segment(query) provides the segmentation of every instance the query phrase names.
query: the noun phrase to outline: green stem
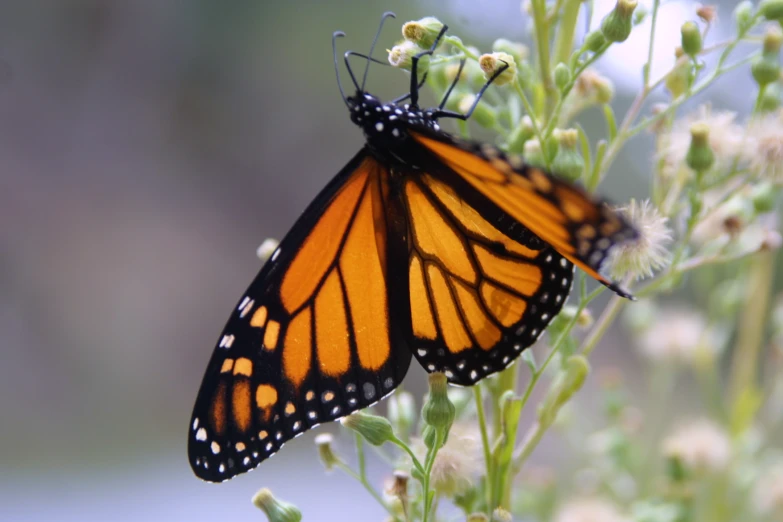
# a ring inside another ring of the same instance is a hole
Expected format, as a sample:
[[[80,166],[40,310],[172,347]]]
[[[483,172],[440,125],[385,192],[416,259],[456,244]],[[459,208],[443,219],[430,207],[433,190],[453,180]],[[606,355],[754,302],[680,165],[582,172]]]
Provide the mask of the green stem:
[[[658,12],[660,4],[660,0],[654,0],[652,8],[650,36],[648,46],[647,60],[643,70],[643,84],[644,90],[647,90],[650,84],[650,74],[652,63],[656,28]]]
[[[573,47],[576,25],[583,0],[565,0],[562,6],[557,5],[553,14],[556,14],[558,11],[562,13],[558,26],[554,54],[554,63],[568,63]]]
[[[547,108],[552,106],[552,101],[556,93],[551,72],[549,36],[549,25],[546,15],[546,4],[545,0],[531,0],[531,4],[534,21],[536,40],[536,48],[538,52],[538,63],[540,71],[540,76],[544,89],[546,101],[545,105]]]
[[[585,356],[589,356],[596,346],[598,342],[603,336],[616,317],[626,299],[617,295],[613,295],[608,304],[604,309],[585,340],[583,342],[580,350]]]
[[[758,393],[758,365],[760,352],[766,329],[766,321],[772,289],[775,269],[775,253],[771,251],[763,251],[752,257],[748,271],[748,280],[745,303],[738,329],[737,339],[733,354],[732,364],[730,372],[730,388],[732,404],[736,406],[745,394]]]
[[[543,150],[544,146],[544,135],[539,127],[535,109],[531,104],[521,85],[519,78],[513,84],[515,91],[519,97],[527,113],[530,117],[534,132]],[[547,170],[551,170],[551,166],[546,154],[543,154],[544,159]],[[516,131],[512,131],[513,134]]]
[[[423,482],[424,504],[422,522],[428,522],[434,496],[434,492],[430,492],[430,478],[431,472],[437,453],[442,445],[443,443],[443,434],[440,429],[435,429],[435,441],[433,447],[429,450],[425,465],[424,484]]]
[[[485,498],[488,514],[491,512],[490,509],[492,494],[492,483],[491,478],[493,475],[492,469],[493,465],[487,429],[482,393],[480,384],[473,385],[474,398],[475,400],[484,455],[486,470],[486,479],[485,484],[487,485]]]
[[[339,460],[334,465],[362,484],[362,485],[368,492],[393,518],[397,522],[400,520],[390,509],[379,493],[374,489],[367,479],[366,475],[364,454],[363,449],[363,440],[359,434],[356,434],[357,454],[359,462],[359,471],[358,473],[353,470],[345,463]]]

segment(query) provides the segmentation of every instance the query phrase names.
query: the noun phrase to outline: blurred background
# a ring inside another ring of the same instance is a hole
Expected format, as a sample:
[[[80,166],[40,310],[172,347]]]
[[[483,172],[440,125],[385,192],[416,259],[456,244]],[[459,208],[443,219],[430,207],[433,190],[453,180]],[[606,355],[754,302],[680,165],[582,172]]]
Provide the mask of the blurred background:
[[[361,132],[350,123],[335,85],[329,36],[338,28],[348,34],[339,44],[366,53],[383,10],[395,10],[399,19],[387,23],[376,54],[394,45],[402,22],[430,15],[438,17],[465,41],[487,51],[496,37],[527,41],[528,22],[517,0],[481,3],[468,0],[434,1],[252,2],[67,0],[59,3],[6,0],[0,4],[0,518],[6,520],[258,520],[264,516],[251,505],[250,496],[263,485],[301,508],[307,520],[382,520],[383,512],[356,483],[338,473],[325,475],[308,432],[257,470],[220,486],[201,482],[191,473],[186,457],[186,428],[204,368],[230,310],[261,266],[254,251],[265,237],[281,237],[312,198],[361,146]],[[646,195],[652,137],[642,135],[627,147],[600,191],[617,202]],[[622,115],[639,87],[646,35],[637,33],[600,61],[601,71],[615,82],[617,111]],[[670,1],[663,7],[653,77],[669,69],[682,22],[694,18],[695,3]],[[704,94],[717,107],[744,111],[749,103],[735,93],[753,91],[750,76],[736,75]],[[634,372],[637,358],[621,332],[614,332],[594,355],[595,366],[612,363]],[[405,92],[407,76],[400,71],[372,66],[367,88],[386,99]],[[721,19],[710,35],[717,42],[731,31],[730,1],[722,1]],[[549,437],[536,452],[536,461],[555,461],[559,441]],[[405,387],[420,392],[425,386],[424,373],[413,364]],[[588,131],[606,132],[598,114],[587,113],[580,121]],[[614,1],[595,1],[594,24],[613,6]],[[372,460],[371,475],[380,488],[386,467]],[[337,448],[350,456],[351,437],[342,437]],[[338,431],[336,426],[323,426],[314,432]]]

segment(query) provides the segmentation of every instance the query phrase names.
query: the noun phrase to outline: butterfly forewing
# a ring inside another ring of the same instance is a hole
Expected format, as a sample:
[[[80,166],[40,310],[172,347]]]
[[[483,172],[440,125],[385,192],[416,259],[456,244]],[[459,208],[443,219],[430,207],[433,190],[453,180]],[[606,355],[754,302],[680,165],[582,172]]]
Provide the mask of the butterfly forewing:
[[[411,132],[412,137],[432,155],[431,162],[439,167],[432,171],[484,214],[491,217],[501,231],[508,232],[521,226],[594,278],[621,295],[628,297],[627,293],[598,272],[612,246],[636,237],[637,233],[623,218],[605,204],[591,197],[580,188],[559,179],[538,168],[526,164],[518,157],[508,156],[493,146],[454,139],[444,133],[434,133],[426,129],[417,129]]]
[[[404,227],[404,217],[390,196],[388,171],[363,149],[320,194],[287,235],[241,299],[227,323],[210,362],[195,405],[189,437],[189,459],[196,474],[206,480],[221,481],[253,468],[277,451],[288,440],[319,423],[335,419],[372,404],[395,388],[405,375],[411,358],[405,335],[410,320],[399,313],[407,308],[399,299],[407,287],[405,236],[398,231]]]

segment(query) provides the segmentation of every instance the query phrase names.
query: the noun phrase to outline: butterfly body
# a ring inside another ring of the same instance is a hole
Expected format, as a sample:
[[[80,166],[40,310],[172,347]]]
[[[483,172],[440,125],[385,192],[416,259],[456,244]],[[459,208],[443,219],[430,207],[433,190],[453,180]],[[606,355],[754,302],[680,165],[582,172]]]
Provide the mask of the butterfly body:
[[[521,352],[535,342],[563,306],[571,289],[575,265],[623,296],[622,290],[597,272],[610,246],[636,235],[634,230],[609,208],[580,189],[493,146],[452,137],[440,128],[441,109],[422,110],[416,104],[414,71],[410,103],[383,102],[357,86],[357,95],[344,97],[352,121],[362,129],[366,143],[305,210],[240,299],[219,338],[196,401],[189,431],[189,460],[196,475],[206,480],[218,482],[253,468],[279,450],[284,442],[323,422],[334,420],[378,401],[399,386],[413,357],[429,372],[443,372],[452,384],[470,385],[509,366]]]

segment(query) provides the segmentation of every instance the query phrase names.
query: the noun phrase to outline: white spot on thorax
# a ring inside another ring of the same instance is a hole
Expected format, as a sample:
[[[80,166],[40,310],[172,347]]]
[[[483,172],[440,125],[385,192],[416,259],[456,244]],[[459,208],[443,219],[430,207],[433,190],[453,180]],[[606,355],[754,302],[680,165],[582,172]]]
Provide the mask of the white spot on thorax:
[[[384,127],[383,123],[381,122],[377,122],[375,126],[376,130],[380,132],[383,131]]]

